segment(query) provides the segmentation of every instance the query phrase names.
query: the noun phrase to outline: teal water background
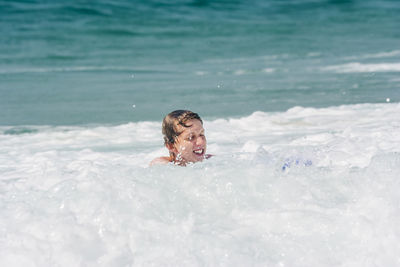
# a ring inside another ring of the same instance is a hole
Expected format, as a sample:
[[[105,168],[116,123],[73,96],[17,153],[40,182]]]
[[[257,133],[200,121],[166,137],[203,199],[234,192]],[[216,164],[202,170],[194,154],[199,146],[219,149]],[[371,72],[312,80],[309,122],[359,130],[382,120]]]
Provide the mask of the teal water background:
[[[183,108],[192,109],[207,118],[232,117],[248,115],[255,111],[283,111],[293,106],[324,107],[360,103],[400,102],[400,2],[392,0],[292,1],[232,0],[202,1],[185,0],[165,1],[129,1],[125,0],[97,1],[55,1],[34,0],[30,1],[0,1],[0,125],[51,125],[116,124],[134,121],[160,121],[168,111]]]

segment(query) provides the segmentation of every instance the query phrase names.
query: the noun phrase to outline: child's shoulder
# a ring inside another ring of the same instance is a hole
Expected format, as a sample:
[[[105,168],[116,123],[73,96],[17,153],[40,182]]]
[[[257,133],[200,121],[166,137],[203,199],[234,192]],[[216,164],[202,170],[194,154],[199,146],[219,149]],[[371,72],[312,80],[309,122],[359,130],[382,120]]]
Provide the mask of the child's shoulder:
[[[169,164],[167,163],[171,162],[170,157],[159,157],[154,159],[150,162],[150,166],[162,164]]]

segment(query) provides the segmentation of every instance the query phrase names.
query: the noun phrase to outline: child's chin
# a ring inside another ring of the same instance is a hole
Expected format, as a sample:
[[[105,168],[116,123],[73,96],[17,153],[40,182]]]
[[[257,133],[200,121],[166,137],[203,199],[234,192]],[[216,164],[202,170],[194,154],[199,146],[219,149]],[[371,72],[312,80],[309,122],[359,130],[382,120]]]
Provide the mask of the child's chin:
[[[194,154],[189,157],[185,158],[184,161],[188,163],[192,163],[199,162],[203,161],[205,156],[205,153],[204,153],[200,155],[198,155]]]
[[[204,154],[202,155],[195,155],[193,159],[193,162],[199,162],[204,160]]]

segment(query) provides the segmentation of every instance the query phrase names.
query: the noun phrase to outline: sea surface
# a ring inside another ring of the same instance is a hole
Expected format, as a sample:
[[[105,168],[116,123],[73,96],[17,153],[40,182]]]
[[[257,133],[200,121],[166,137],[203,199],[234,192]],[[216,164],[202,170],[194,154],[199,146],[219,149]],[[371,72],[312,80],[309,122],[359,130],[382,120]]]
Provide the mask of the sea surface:
[[[73,125],[93,123],[115,124],[142,121],[159,121],[170,111],[179,108],[195,110],[205,117],[214,118],[238,117],[249,115],[256,111],[284,111],[294,106],[323,107],[362,103],[384,103],[388,98],[395,102],[400,102],[400,30],[400,3],[396,0],[300,0],[294,1],[242,0],[161,0],[131,1],[123,0],[65,1],[27,0],[25,1],[0,1],[0,125]]]
[[[393,0],[299,0],[295,1],[229,0],[68,1],[27,0],[23,1],[0,1],[0,266],[318,266],[400,266],[400,91],[400,2]],[[184,167],[170,165],[149,167],[149,162],[156,157],[168,154],[162,143],[161,119],[174,109],[189,109],[199,113],[204,122],[210,159]]]

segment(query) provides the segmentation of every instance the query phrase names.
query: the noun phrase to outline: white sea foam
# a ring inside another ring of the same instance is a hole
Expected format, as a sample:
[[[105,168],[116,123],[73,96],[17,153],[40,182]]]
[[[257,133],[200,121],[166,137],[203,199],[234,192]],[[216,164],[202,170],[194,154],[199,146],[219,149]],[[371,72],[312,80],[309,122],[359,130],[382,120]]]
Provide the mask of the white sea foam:
[[[352,73],[373,72],[400,72],[400,63],[385,63],[369,64],[365,64],[357,62],[351,62],[353,63],[349,63],[340,65],[328,66],[323,68],[324,71],[333,71],[339,73]]]
[[[360,55],[362,56],[357,56],[345,57],[344,59],[348,60],[361,59],[370,59],[381,58],[385,58],[399,56],[400,54],[400,50],[392,50],[394,51],[383,52],[370,54]]]
[[[0,127],[0,266],[395,266],[399,265],[400,237],[399,219],[400,187],[400,103],[343,106],[320,109],[296,107],[282,113],[256,112],[245,118],[223,118],[204,122],[209,145],[207,151],[215,155],[209,160],[186,167],[170,166],[147,167],[150,159],[167,153],[162,144],[159,122],[144,122],[113,126],[79,127]]]
[[[262,69],[255,69],[251,70],[247,69],[238,69],[233,71],[229,71],[221,72],[222,71],[215,73],[218,75],[222,75],[231,74],[236,76],[256,74],[263,73],[263,74],[268,73],[268,74],[273,73],[277,70],[273,68],[264,68]],[[202,71],[195,71],[194,74],[198,76],[202,76],[211,74],[213,73]]]

